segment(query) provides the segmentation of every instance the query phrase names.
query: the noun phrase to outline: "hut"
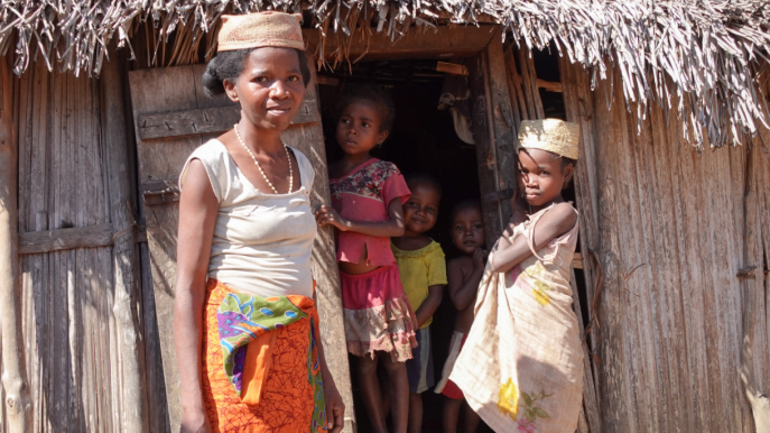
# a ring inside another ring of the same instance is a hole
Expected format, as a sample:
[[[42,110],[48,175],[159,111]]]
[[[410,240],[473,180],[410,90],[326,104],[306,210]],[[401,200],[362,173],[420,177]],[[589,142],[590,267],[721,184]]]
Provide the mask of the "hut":
[[[770,37],[770,8],[761,0],[558,1],[554,0],[240,1],[98,1],[41,2],[9,0],[0,4],[0,319],[2,334],[1,431],[165,432],[178,430],[178,391],[171,331],[178,190],[175,180],[185,156],[203,140],[230,127],[239,114],[226,100],[203,97],[199,82],[205,61],[213,54],[218,16],[267,8],[303,13],[308,55],[317,66],[304,105],[284,138],[311,158],[318,170],[313,203],[328,201],[324,121],[337,88],[349,79],[399,80],[414,89],[430,88],[447,76],[464,77],[473,145],[440,148],[438,121],[412,131],[434,147],[413,146],[393,156],[423,163],[438,154],[454,188],[472,188],[482,199],[486,230],[490,244],[509,217],[507,198],[515,178],[515,137],[520,120],[559,116],[581,124],[582,138],[574,195],[580,218],[580,255],[575,263],[575,309],[584,324],[585,390],[579,432],[768,431],[770,376],[770,135],[767,99]],[[330,362],[349,409],[353,404],[340,312],[341,306],[331,233],[321,232],[313,256]],[[346,431],[356,431],[354,411],[347,411]],[[403,106],[420,102],[403,91]]]

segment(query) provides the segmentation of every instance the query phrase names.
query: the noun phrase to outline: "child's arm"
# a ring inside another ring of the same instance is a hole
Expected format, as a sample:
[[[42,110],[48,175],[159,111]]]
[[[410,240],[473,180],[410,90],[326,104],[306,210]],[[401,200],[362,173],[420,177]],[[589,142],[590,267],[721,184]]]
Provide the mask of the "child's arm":
[[[443,295],[443,285],[433,285],[428,287],[429,295],[415,312],[418,327],[420,327],[431,318],[441,303]]]
[[[569,203],[560,203],[544,214],[537,225],[534,235],[535,250],[539,250],[545,246],[552,240],[570,230],[574,225],[577,219],[577,214]],[[501,238],[496,251],[491,257],[491,269],[496,272],[506,272],[530,256],[532,252],[525,237],[519,235],[512,244],[509,239],[511,231],[507,230]]]
[[[389,220],[377,222],[352,221],[341,217],[337,211],[325,205],[317,211],[315,216],[319,226],[332,225],[342,231],[349,231],[361,233],[373,237],[399,237],[403,235],[405,227],[404,221],[403,210],[400,198],[396,197],[390,201],[388,206]]]
[[[449,293],[454,306],[459,311],[465,310],[475,298],[481,279],[483,275],[485,251],[481,249],[476,249],[473,254],[473,269],[467,279],[463,278],[462,270],[462,266],[449,266],[447,272]]]

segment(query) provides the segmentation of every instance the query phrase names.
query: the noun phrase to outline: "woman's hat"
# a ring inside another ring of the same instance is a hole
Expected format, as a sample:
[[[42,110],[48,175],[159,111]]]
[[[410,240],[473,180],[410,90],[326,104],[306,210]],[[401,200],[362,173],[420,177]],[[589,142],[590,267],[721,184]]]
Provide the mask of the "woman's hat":
[[[305,50],[300,23],[302,15],[271,11],[240,15],[222,15],[222,26],[218,35],[218,52],[265,47],[281,47]]]
[[[542,119],[540,120],[525,120],[521,122],[520,129],[518,134],[519,148],[539,149],[549,151],[563,157],[575,160],[578,160],[579,126],[577,123],[563,121],[559,119]]]

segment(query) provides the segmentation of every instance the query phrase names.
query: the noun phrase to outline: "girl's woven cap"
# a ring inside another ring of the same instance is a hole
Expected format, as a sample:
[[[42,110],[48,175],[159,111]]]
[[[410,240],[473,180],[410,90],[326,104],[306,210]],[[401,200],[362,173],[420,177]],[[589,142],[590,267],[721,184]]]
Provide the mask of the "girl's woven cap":
[[[519,146],[521,148],[539,149],[549,151],[558,155],[574,160],[578,160],[579,127],[578,123],[568,122],[558,119],[543,119],[539,120],[522,120],[518,134]]]
[[[222,26],[218,35],[218,52],[263,47],[279,47],[292,48],[304,51],[305,45],[303,41],[300,23],[301,15],[272,11],[267,11],[241,15],[222,15]]]

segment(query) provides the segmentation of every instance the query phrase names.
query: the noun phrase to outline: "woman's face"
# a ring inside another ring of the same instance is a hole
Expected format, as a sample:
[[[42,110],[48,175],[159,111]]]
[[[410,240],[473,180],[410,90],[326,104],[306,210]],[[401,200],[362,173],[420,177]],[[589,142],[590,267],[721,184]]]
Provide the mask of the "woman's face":
[[[240,103],[243,117],[252,123],[256,128],[281,131],[286,129],[294,117],[305,95],[305,86],[300,69],[298,55],[295,50],[287,48],[264,47],[253,50],[246,58],[243,70],[235,83],[225,80],[224,84],[226,91],[231,100]]]

